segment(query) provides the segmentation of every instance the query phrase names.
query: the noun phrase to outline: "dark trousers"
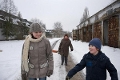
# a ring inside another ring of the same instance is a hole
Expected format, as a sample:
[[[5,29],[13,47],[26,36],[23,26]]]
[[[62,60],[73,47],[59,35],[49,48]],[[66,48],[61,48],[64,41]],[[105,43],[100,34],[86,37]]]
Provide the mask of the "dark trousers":
[[[61,65],[63,65],[65,59],[65,65],[67,65],[67,56],[61,55]]]

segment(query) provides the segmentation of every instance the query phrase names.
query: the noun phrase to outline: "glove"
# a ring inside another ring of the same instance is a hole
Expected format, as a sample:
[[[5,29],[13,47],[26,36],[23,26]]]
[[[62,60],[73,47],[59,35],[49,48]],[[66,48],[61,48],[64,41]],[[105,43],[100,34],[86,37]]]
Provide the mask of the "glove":
[[[60,49],[59,47],[58,52],[61,52],[61,48]]]
[[[53,74],[53,70],[48,70],[47,75],[49,77]]]
[[[58,50],[58,54],[60,54],[60,50]]]
[[[21,70],[21,76],[22,80],[28,80],[27,77],[27,73],[25,71]]]
[[[73,49],[70,50],[73,51]]]
[[[57,53],[60,54],[60,52]]]
[[[70,79],[67,75],[66,80],[70,80]]]
[[[22,80],[28,80],[27,77],[27,73],[23,74],[21,74]]]

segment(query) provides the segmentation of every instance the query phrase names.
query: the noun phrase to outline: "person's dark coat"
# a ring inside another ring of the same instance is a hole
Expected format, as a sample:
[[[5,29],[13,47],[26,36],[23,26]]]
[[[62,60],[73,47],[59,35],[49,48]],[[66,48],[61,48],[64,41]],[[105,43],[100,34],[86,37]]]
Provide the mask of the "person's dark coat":
[[[118,80],[117,71],[113,64],[111,63],[109,59],[105,54],[100,51],[96,56],[91,55],[93,54],[88,53],[83,56],[83,58],[80,63],[77,64],[74,68],[70,70],[67,76],[70,78],[79,71],[86,67],[86,80],[106,80],[106,70],[108,70],[109,74],[110,72],[111,80]]]
[[[68,56],[69,50],[69,46],[71,49],[71,51],[73,51],[73,47],[70,40],[69,41],[69,37],[68,39],[62,39],[60,44],[59,47],[59,51],[61,55]]]

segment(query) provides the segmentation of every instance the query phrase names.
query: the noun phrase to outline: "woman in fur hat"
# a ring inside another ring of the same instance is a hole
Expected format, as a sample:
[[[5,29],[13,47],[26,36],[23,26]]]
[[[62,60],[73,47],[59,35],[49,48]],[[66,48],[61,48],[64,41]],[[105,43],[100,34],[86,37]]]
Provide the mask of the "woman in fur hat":
[[[21,68],[22,74],[22,80],[26,79],[25,78],[25,74],[27,74],[27,79],[30,80],[37,80],[38,77],[39,79],[40,80],[46,80],[46,76],[48,76],[48,77],[53,74],[53,56],[51,46],[49,40],[48,41],[42,32],[42,29],[40,25],[38,23],[34,23],[30,25],[30,32],[29,30],[30,34],[26,37],[23,47],[22,54],[22,64],[21,66],[22,70]]]

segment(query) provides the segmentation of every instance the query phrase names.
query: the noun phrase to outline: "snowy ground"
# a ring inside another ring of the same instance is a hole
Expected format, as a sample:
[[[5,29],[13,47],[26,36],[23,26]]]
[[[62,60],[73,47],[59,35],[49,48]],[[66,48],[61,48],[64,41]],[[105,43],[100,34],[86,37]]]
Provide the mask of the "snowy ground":
[[[2,50],[2,52],[0,52],[0,80],[22,80],[20,79],[21,60],[21,53],[22,47],[24,40],[18,40],[20,41],[14,40],[16,41],[0,41],[0,50]],[[70,52],[70,57],[71,55],[75,63],[78,63],[81,59],[83,55],[89,51],[88,48],[88,43],[79,41],[72,41],[71,39],[74,49],[74,51]],[[60,66],[61,61],[60,56],[59,54],[54,53],[54,72],[52,76],[47,79],[48,80],[65,80],[65,77],[67,73],[66,74],[65,66]],[[120,49],[116,48],[114,48],[106,46],[102,46],[102,50],[110,59],[113,64],[114,64],[118,71],[118,75],[120,79],[120,63],[119,65],[120,57]],[[54,42],[55,41],[59,39],[57,38],[53,38],[55,39],[49,39],[51,44],[51,46]],[[58,41],[58,42],[54,48],[54,49],[58,49],[58,48],[60,41]],[[108,74],[108,79],[106,80],[110,80],[110,78]],[[85,68],[83,71],[85,75]]]

